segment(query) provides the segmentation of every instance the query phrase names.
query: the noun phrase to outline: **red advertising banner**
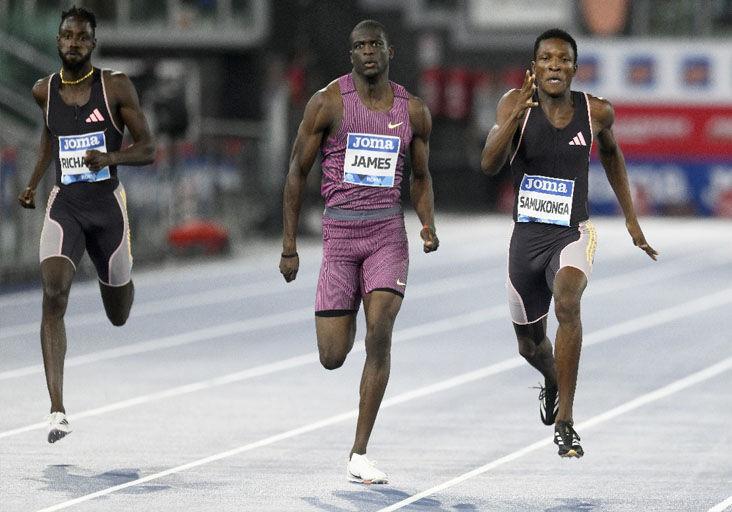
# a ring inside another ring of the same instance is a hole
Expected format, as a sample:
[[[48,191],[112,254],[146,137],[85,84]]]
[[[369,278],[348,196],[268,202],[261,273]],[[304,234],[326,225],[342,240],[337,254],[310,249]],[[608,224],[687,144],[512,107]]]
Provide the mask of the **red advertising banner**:
[[[625,155],[634,158],[652,158],[658,160],[732,160],[732,105],[721,106],[707,105],[642,105],[614,104],[615,116],[614,133]]]

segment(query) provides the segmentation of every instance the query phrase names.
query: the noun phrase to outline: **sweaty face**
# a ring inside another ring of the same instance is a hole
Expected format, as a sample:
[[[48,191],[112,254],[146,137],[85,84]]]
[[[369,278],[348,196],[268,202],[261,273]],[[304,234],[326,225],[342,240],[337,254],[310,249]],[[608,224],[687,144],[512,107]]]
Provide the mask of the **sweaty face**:
[[[536,84],[539,89],[550,96],[557,97],[562,95],[570,88],[572,79],[576,71],[574,52],[570,43],[561,39],[547,39],[540,42],[532,65],[536,78]]]
[[[91,26],[88,21],[70,17],[61,24],[57,38],[57,47],[59,56],[61,59],[65,68],[73,71],[82,69],[90,59],[96,43]]]
[[[355,72],[368,78],[377,76],[387,70],[389,61],[393,53],[392,47],[388,47],[384,34],[380,30],[374,29],[364,29],[355,31],[351,35],[351,61]]]

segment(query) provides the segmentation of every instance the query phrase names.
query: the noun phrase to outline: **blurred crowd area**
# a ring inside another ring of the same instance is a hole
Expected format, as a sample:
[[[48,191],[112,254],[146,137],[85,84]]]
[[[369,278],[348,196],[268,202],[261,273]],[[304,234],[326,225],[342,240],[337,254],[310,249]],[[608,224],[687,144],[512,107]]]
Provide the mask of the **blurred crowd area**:
[[[52,167],[38,191],[36,211],[20,210],[16,199],[32,172],[43,118],[29,91],[37,79],[60,69],[55,42],[61,11],[74,4],[94,10],[98,23],[94,65],[125,71],[134,82],[158,142],[157,159],[150,167],[120,169],[120,177],[126,187],[136,262],[221,252],[233,246],[246,250],[246,242],[256,236],[276,236],[280,230],[281,192],[291,145],[308,98],[318,89],[350,70],[348,36],[353,26],[362,19],[375,18],[385,25],[396,51],[389,77],[425,100],[434,118],[430,160],[438,210],[509,211],[513,195],[506,170],[493,179],[479,173],[480,150],[494,121],[496,103],[505,91],[520,84],[531,60],[534,39],[541,31],[558,25],[578,38],[580,65],[575,85],[608,97],[616,104],[619,125],[638,207],[642,214],[732,216],[732,0],[170,0],[155,2],[144,0],[0,0],[0,284],[24,281],[35,275],[44,204],[52,184]],[[595,213],[612,214],[618,211],[598,165],[591,172],[591,202]],[[319,172],[312,172],[301,231],[318,235]]]

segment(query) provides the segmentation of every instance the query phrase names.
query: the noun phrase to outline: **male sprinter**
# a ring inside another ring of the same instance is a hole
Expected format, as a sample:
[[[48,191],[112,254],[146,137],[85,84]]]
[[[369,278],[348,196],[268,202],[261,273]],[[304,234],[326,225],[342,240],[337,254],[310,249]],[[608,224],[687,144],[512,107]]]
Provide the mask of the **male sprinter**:
[[[38,81],[33,88],[33,96],[43,112],[45,128],[42,132],[38,159],[27,188],[20,194],[19,201],[24,208],[35,208],[35,190],[53,158],[56,169],[56,185],[49,196],[40,244],[40,260],[43,294],[41,340],[46,379],[51,401],[48,440],[51,444],[71,432],[63,403],[63,376],[66,341],[64,318],[70,289],[77,265],[86,249],[97,270],[105,312],[113,325],[120,326],[126,322],[133,301],[134,289],[131,279],[132,258],[124,189],[117,177],[117,165],[146,165],[153,161],[154,147],[152,138],[135,89],[128,77],[121,73],[93,68],[91,56],[96,44],[95,34],[96,20],[93,13],[82,8],[73,7],[62,13],[57,40],[58,51],[62,64],[60,71]],[[124,126],[129,129],[134,143],[121,150]]]
[[[423,228],[420,233],[425,253],[437,250],[439,243],[435,230],[432,182],[428,167],[429,138],[431,130],[431,115],[422,101],[388,79],[389,62],[395,55],[383,25],[373,20],[365,20],[356,25],[350,35],[352,72],[332,82],[313,96],[308,103],[294,143],[284,191],[283,249],[279,267],[287,283],[295,279],[299,266],[296,238],[303,188],[318,151],[322,154],[322,194],[326,206],[323,219],[323,257],[317,289],[315,309],[317,342],[322,365],[329,370],[341,367],[355,341],[356,314],[363,299],[367,328],[365,340],[366,359],[361,380],[359,410],[355,438],[346,468],[349,480],[365,483],[387,483],[387,476],[366,457],[366,448],[389,377],[392,329],[405,292],[408,269],[408,245],[400,199],[400,187],[403,176],[404,160],[409,150],[412,163],[410,196]]]
[[[509,90],[498,103],[496,123],[489,133],[482,153],[481,168],[488,175],[495,175],[508,160],[512,172],[516,197],[513,215],[515,224],[510,244],[507,287],[511,314],[521,355],[545,377],[545,383],[540,392],[540,416],[545,425],[555,425],[554,441],[561,457],[581,457],[583,453],[579,437],[573,427],[573,405],[582,339],[580,301],[591,272],[596,242],[595,230],[588,218],[587,193],[590,150],[593,140],[597,140],[601,161],[610,184],[620,204],[632,242],[655,260],[657,253],[647,242],[638,222],[632,202],[623,155],[613,136],[614,110],[607,100],[569,89],[577,68],[577,44],[569,34],[559,29],[545,31],[536,39],[531,73],[527,72],[522,88]],[[556,335],[556,351],[552,355],[552,345],[546,335],[546,318],[552,296],[559,325]]]

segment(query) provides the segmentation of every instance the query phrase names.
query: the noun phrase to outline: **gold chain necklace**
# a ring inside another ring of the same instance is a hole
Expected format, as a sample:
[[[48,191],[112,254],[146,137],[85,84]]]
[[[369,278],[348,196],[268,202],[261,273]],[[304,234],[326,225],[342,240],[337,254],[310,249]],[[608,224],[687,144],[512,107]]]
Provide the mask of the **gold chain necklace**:
[[[92,67],[90,71],[87,74],[80,78],[76,80],[64,80],[63,75],[63,67],[60,71],[60,75],[61,83],[65,85],[75,85],[83,81],[92,76],[93,72],[94,72],[94,68]]]

